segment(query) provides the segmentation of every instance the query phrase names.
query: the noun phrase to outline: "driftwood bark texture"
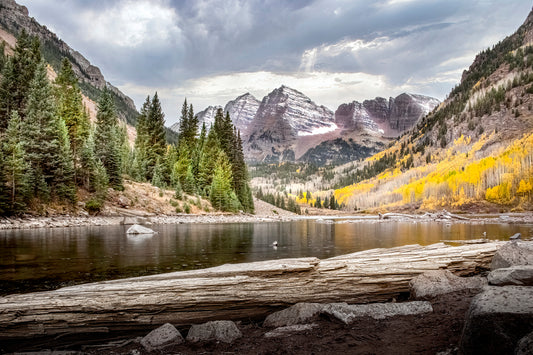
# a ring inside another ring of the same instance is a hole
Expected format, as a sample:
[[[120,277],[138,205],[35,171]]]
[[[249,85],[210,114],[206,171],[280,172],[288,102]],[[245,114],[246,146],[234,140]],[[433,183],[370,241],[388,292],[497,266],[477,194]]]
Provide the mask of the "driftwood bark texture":
[[[13,338],[61,336],[78,333],[103,333],[128,330],[150,329],[167,322],[179,326],[219,319],[248,319],[254,317],[262,317],[280,307],[302,302],[336,302],[359,303],[387,301],[409,290],[409,280],[425,271],[445,268],[460,275],[473,273],[479,268],[488,268],[492,257],[502,242],[454,247],[441,243],[428,246],[411,245],[389,249],[375,249],[322,260],[315,258],[288,259],[240,264],[232,264],[206,269],[95,283],[63,288],[53,291],[25,294],[11,295],[0,298],[0,340]]]

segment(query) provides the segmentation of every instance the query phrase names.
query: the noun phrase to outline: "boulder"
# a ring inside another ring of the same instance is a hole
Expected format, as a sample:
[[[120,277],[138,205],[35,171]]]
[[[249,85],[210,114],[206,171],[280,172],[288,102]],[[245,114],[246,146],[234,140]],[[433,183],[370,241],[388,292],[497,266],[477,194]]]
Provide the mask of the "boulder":
[[[491,271],[488,276],[488,280],[489,284],[497,286],[513,285],[520,286],[533,286],[533,265],[520,265],[507,268],[501,268]]]
[[[533,332],[531,332],[525,336],[519,341],[517,346],[515,350],[515,355],[529,355],[533,354]]]
[[[193,325],[190,329],[187,336],[187,341],[195,342],[204,341],[219,341],[227,343],[231,343],[242,336],[241,332],[233,321],[212,321],[198,325]]]
[[[148,351],[160,350],[170,346],[179,344],[183,342],[183,338],[180,332],[170,323],[167,323],[154,330],[144,337],[141,341],[141,345]]]
[[[486,279],[479,277],[460,277],[455,275],[448,270],[433,270],[424,273],[412,279],[409,285],[412,298],[430,298],[439,295],[458,291],[466,289],[482,289],[487,283]]]
[[[272,314],[267,317],[263,324],[266,327],[281,327],[302,324],[311,322],[314,318],[320,314],[324,314],[337,319],[346,324],[352,323],[355,318],[368,316],[377,319],[384,319],[388,317],[426,313],[433,311],[431,303],[423,301],[413,301],[415,302],[395,303],[385,303],[363,304],[349,305],[346,303],[331,303],[327,304],[311,303],[298,303],[286,309]]]
[[[293,325],[282,327],[277,328],[271,331],[264,334],[265,338],[275,338],[286,337],[290,336],[294,333],[299,332],[301,332],[314,329],[314,328],[318,327],[318,324],[313,323],[311,324],[307,324],[303,325],[301,324]]]
[[[128,229],[126,233],[129,234],[155,234],[158,233],[149,228],[136,224],[134,224]]]
[[[491,266],[491,270],[519,265],[533,265],[533,242],[521,241],[515,240],[507,243],[496,252],[492,260]]]
[[[483,292],[474,297],[467,314],[460,344],[461,351],[465,354],[512,354],[519,340],[533,330],[533,287],[511,286],[503,286],[501,287],[486,287]]]
[[[281,327],[300,324],[308,323],[312,319],[319,314],[323,307],[323,305],[318,303],[298,303],[288,308],[269,315],[264,321],[263,326],[268,327]]]
[[[434,312],[430,302],[422,301],[412,301],[414,302],[394,303],[381,303],[354,305],[349,305],[345,303],[333,303],[325,305],[320,313],[334,317],[346,324],[352,324],[356,318],[365,317],[369,317],[380,320],[390,317],[405,315],[413,315]]]

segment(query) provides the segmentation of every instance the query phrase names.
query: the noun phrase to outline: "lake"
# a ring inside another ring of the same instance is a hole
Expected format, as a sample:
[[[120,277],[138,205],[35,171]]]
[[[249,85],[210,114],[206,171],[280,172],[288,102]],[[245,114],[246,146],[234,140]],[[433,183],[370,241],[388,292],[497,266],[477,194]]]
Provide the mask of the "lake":
[[[154,236],[126,236],[127,226],[76,227],[66,228],[0,231],[0,295],[53,289],[64,286],[95,281],[211,267],[227,263],[239,263],[272,259],[306,257],[310,256],[325,258],[375,248],[385,248],[410,244],[428,245],[444,240],[479,239],[485,231],[488,239],[505,240],[518,231],[524,236],[533,236],[533,225],[497,224],[450,224],[434,222],[415,223],[394,221],[377,223],[371,221],[352,223],[341,219],[327,222],[308,219],[288,222],[156,225],[150,226],[159,233]],[[279,246],[272,246],[276,240]]]

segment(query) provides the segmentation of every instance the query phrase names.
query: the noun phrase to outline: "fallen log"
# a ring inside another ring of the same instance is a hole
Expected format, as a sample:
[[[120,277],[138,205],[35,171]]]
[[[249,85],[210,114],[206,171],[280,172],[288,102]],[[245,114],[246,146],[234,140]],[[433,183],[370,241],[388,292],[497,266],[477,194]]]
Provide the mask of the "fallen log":
[[[409,280],[426,271],[446,268],[457,274],[471,274],[479,268],[488,268],[494,253],[504,242],[452,247],[441,243],[426,246],[412,245],[388,249],[374,249],[322,260],[315,258],[284,259],[242,264],[230,264],[207,269],[172,273],[79,285],[46,292],[10,295],[0,298],[0,340],[16,338],[62,336],[80,333],[103,333],[129,330],[150,329],[168,322],[178,326],[218,319],[248,319],[254,317],[263,317],[277,309],[300,302],[312,302],[327,303],[333,302],[364,303],[390,300],[402,293],[409,291]]]

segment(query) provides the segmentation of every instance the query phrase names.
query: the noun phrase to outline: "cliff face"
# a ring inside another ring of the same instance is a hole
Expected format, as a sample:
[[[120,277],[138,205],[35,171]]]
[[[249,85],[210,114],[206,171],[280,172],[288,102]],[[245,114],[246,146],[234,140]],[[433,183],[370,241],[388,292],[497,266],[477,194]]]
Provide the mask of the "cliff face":
[[[401,134],[415,125],[419,119],[435,108],[440,102],[436,99],[421,95],[403,93],[396,97],[387,99],[380,97],[370,100],[365,100],[362,104],[356,101],[349,104],[344,104],[340,106],[335,113],[335,122],[345,131],[355,131],[369,134],[391,136],[396,136]]]
[[[120,116],[133,125],[136,121],[137,111],[133,100],[124,94],[117,88],[106,81],[99,68],[93,65],[80,53],[71,48],[70,46],[59,38],[45,26],[39,24],[34,18],[30,16],[27,8],[18,4],[13,0],[0,0],[0,27],[12,35],[17,36],[23,29],[31,35],[36,36],[40,39],[44,58],[58,72],[62,58],[67,57],[71,62],[73,69],[80,81],[82,89],[87,96],[94,100],[98,99],[98,92],[93,89],[101,90],[106,84],[110,90],[116,95],[117,107]]]
[[[245,154],[249,160],[272,162],[286,160],[296,160],[295,152],[302,137],[322,135],[336,130],[337,126],[334,121],[333,112],[323,106],[317,105],[309,98],[300,92],[282,85],[281,87],[273,91],[263,99],[253,119],[249,124],[244,141]]]
[[[234,100],[228,102],[225,106],[224,111],[229,113],[234,125],[242,132],[245,132],[253,119],[259,108],[261,102],[249,93],[247,93],[238,97]]]

